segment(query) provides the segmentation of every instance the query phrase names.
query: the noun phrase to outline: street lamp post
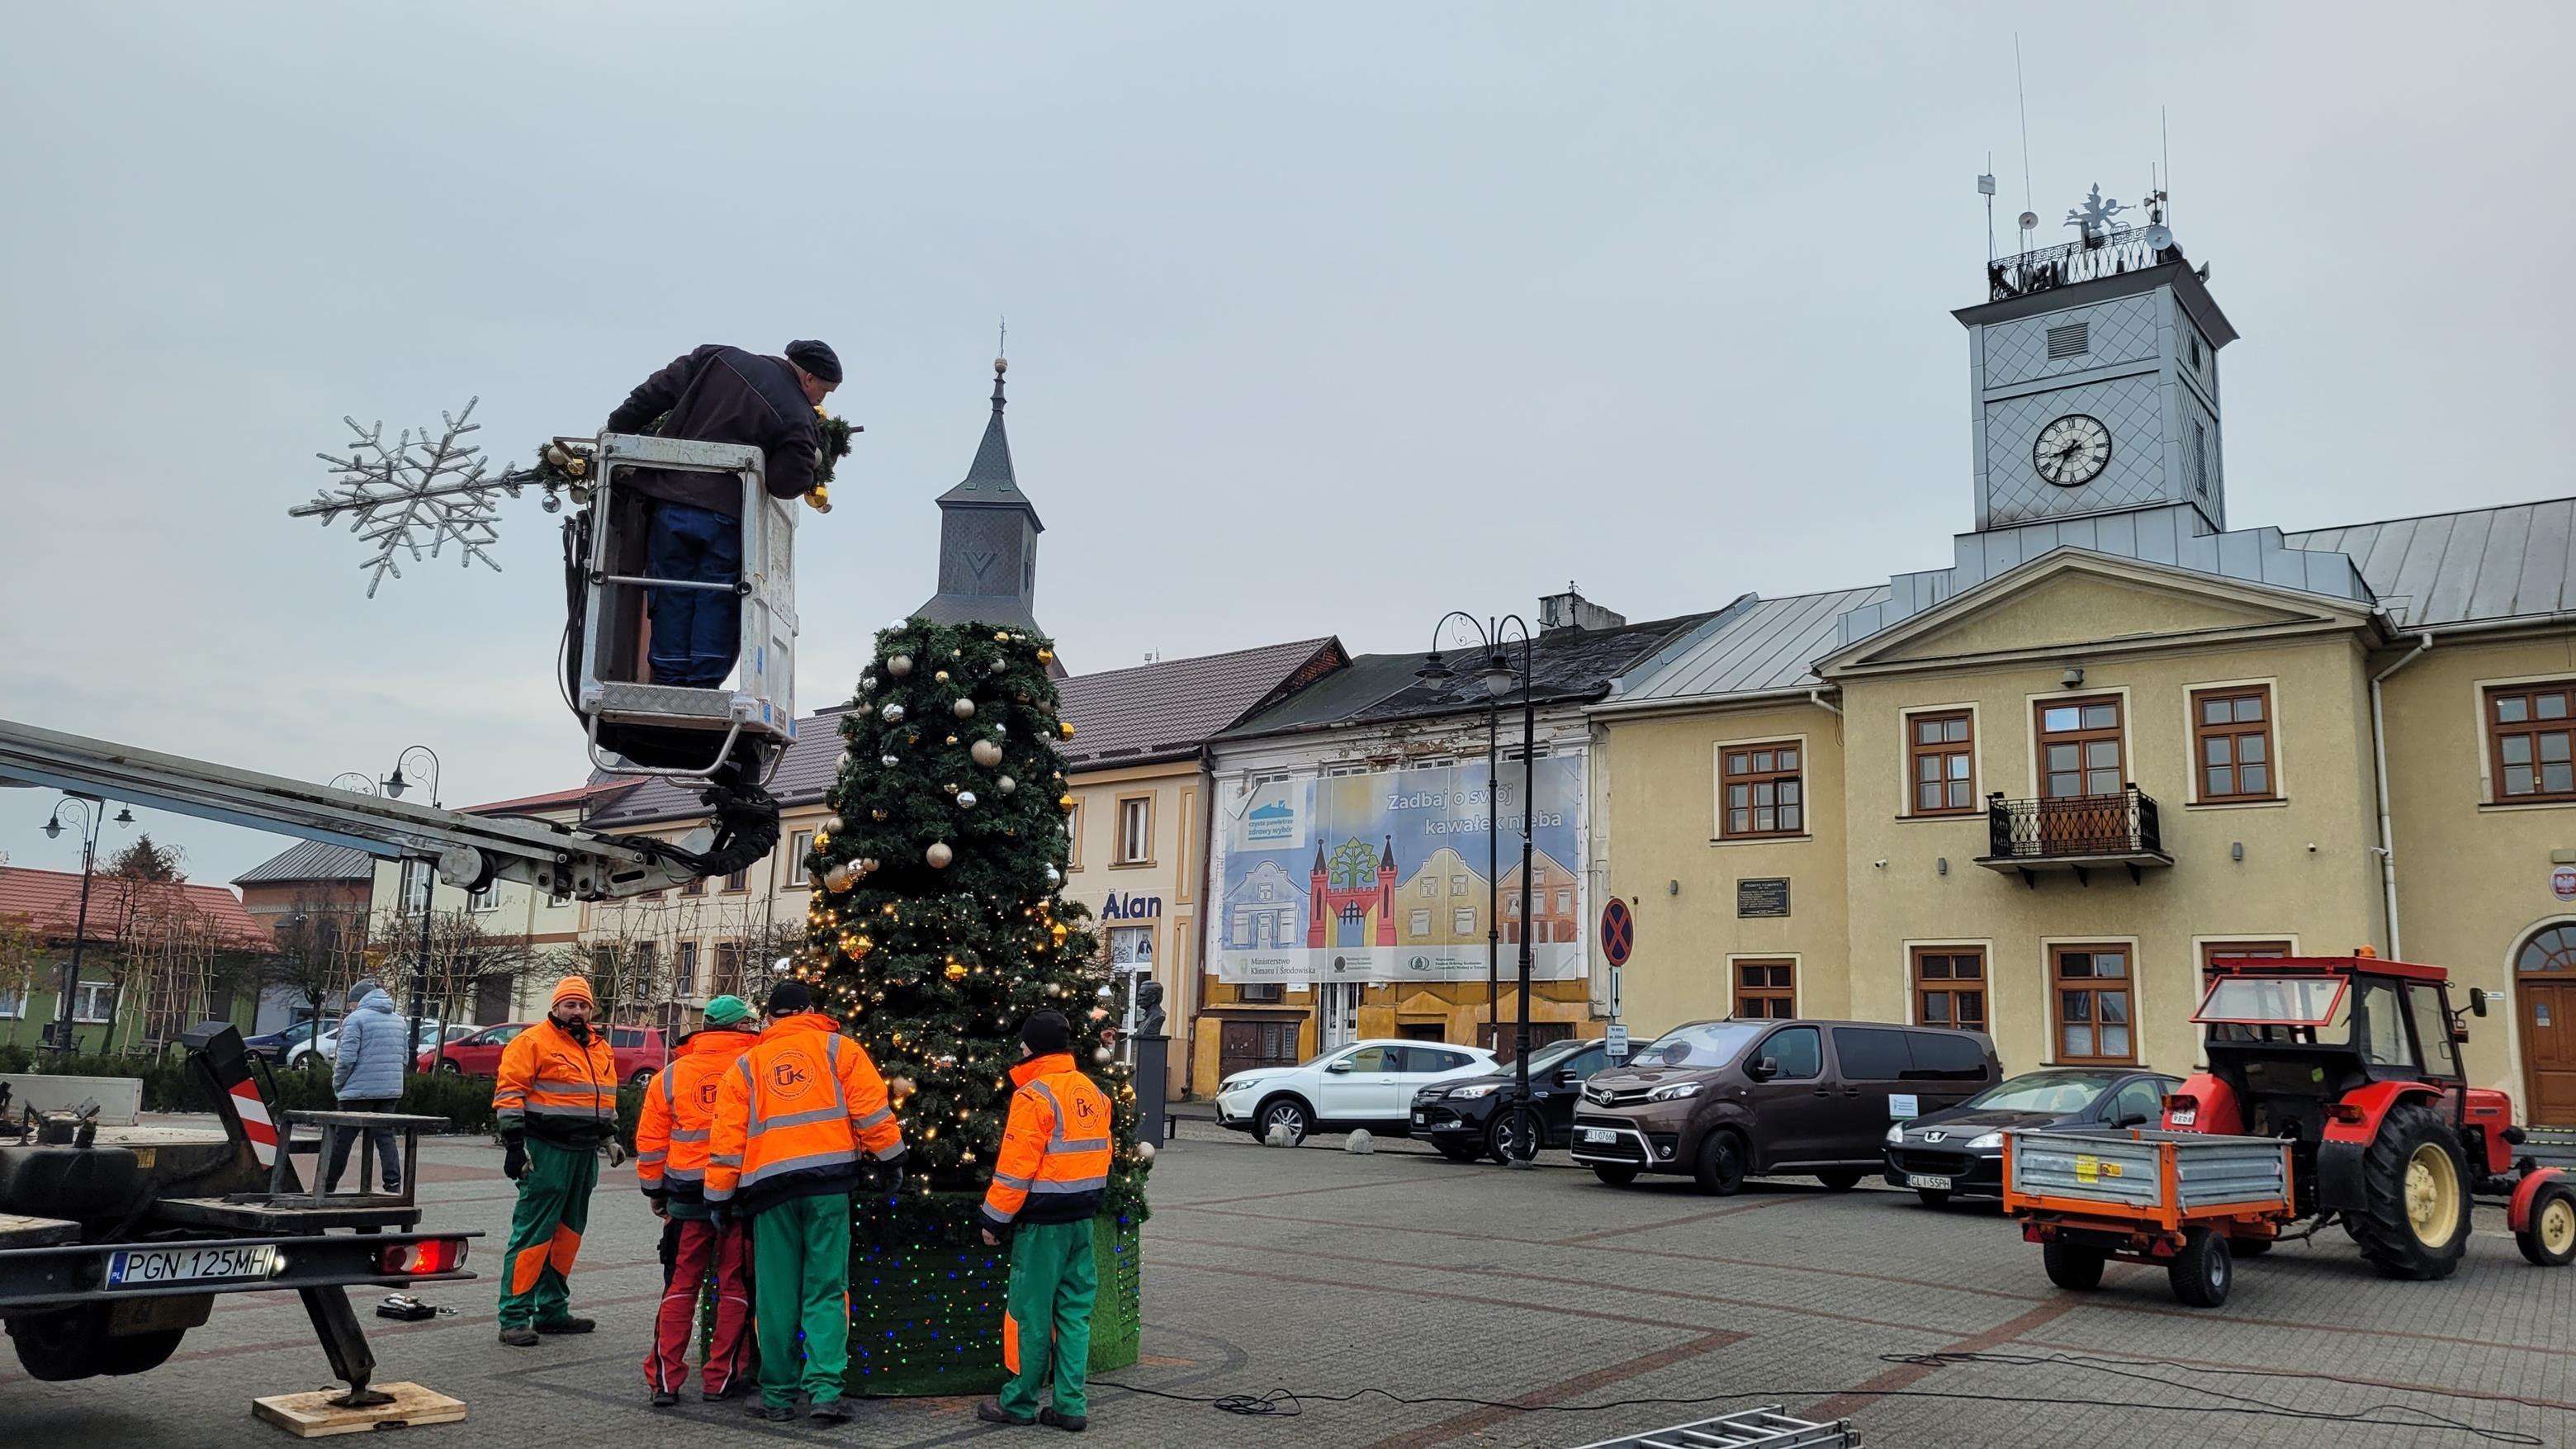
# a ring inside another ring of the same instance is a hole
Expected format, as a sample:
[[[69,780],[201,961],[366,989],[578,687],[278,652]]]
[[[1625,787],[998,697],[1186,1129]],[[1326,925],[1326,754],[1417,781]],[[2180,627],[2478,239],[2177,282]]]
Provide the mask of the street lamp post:
[[[435,857],[422,857],[420,862],[424,878],[418,963],[412,993],[409,1025],[412,1050],[405,1055],[405,1071],[410,1071],[416,1063],[422,1023],[425,990],[431,970],[431,948],[432,908],[437,868]],[[411,785],[403,773],[403,763],[416,755],[425,756],[429,764],[428,785],[431,806],[437,807],[442,766],[437,754],[426,746],[415,745],[400,752],[393,774],[380,782],[386,796],[399,799]],[[444,1030],[439,1055],[443,1059]]]
[[[1485,660],[1477,672],[1488,698],[1488,787],[1489,903],[1496,893],[1496,806],[1500,790],[1499,763],[1494,759],[1499,705],[1517,680],[1521,688],[1523,708],[1523,797],[1520,816],[1521,872],[1517,966],[1518,992],[1512,1112],[1522,1150],[1504,1154],[1508,1167],[1533,1167],[1540,1139],[1537,1121],[1529,1109],[1530,994],[1533,965],[1533,826],[1535,735],[1532,639],[1527,623],[1516,614],[1484,622],[1455,610],[1435,625],[1434,648],[1417,674],[1426,681],[1441,682],[1456,678],[1437,646],[1440,632],[1451,619],[1462,619],[1474,630]],[[1489,1023],[1496,1015],[1495,925],[1489,904]],[[1520,665],[1515,671],[1505,649],[1516,641],[1520,647]]]
[[[61,818],[64,810],[77,805],[81,811],[82,877],[71,956],[60,979],[54,1049],[67,1054],[74,1049],[74,1013],[80,967],[86,940],[86,922],[91,892],[99,832],[106,820],[100,812],[105,802],[100,797],[69,793],[58,803],[43,830],[49,839],[59,839],[63,829]],[[130,809],[121,808],[116,822],[127,826],[134,823]]]

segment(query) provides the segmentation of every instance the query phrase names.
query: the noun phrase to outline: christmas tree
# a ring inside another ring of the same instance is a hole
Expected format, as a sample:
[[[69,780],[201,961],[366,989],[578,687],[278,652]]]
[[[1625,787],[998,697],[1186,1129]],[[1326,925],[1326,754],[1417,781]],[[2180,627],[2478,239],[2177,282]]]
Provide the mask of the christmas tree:
[[[1071,797],[1057,746],[1075,727],[1058,716],[1050,640],[1024,627],[934,624],[916,617],[879,632],[877,654],[838,725],[846,746],[806,868],[814,879],[808,948],[798,968],[887,1077],[909,1151],[901,1178],[859,1201],[854,1236],[851,1393],[973,1393],[998,1382],[1006,1255],[983,1246],[973,1219],[1005,1131],[1021,1022],[1040,1008],[1061,1010],[1072,1024],[1074,1060],[1097,1078],[1115,1108],[1113,1163],[1104,1212],[1093,1364],[1133,1362],[1137,1225],[1145,1216],[1144,1180],[1154,1149],[1135,1140],[1137,1108],[1129,1069],[1108,1046],[1110,974],[1080,905],[1061,898]]]

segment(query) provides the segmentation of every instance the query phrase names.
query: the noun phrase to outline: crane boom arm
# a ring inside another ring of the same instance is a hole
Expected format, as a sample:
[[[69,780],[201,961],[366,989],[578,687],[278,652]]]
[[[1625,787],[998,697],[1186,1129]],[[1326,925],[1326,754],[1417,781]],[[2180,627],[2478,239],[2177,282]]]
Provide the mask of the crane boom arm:
[[[420,858],[437,861],[441,876],[471,888],[509,878],[550,894],[592,900],[645,894],[697,878],[688,849],[648,838],[612,836],[547,822],[481,816],[374,796],[0,720],[0,784],[45,786],[353,848],[384,859]]]

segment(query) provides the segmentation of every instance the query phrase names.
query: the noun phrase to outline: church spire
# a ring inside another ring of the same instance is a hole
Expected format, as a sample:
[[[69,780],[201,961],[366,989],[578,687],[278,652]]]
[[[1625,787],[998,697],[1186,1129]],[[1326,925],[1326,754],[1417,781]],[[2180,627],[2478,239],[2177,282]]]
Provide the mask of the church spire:
[[[1032,613],[1036,535],[1045,527],[1017,482],[1004,420],[1006,358],[995,358],[990,418],[966,477],[936,499],[943,515],[937,593],[914,614],[942,623],[976,622],[1037,627]]]

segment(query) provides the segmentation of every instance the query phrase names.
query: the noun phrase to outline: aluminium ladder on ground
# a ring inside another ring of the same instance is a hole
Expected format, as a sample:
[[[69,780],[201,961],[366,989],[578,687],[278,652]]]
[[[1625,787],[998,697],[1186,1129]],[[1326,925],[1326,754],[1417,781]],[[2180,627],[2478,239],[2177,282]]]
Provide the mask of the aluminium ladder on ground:
[[[1750,1409],[1653,1431],[1598,1441],[1581,1449],[1860,1449],[1862,1439],[1847,1419],[1821,1424],[1787,1416],[1779,1405]]]

